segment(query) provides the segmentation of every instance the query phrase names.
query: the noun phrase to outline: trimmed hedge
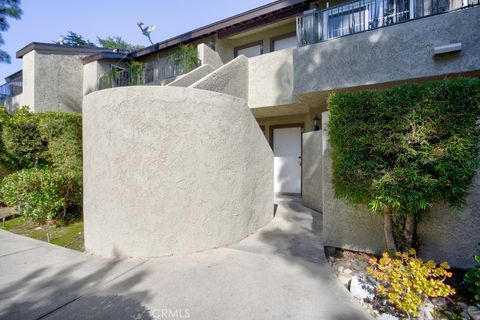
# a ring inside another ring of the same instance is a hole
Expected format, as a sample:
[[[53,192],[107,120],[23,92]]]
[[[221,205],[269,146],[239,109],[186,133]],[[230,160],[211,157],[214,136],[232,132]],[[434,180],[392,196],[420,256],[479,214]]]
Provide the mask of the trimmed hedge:
[[[74,113],[47,112],[37,114],[39,132],[43,140],[47,141],[47,146],[46,158],[50,165],[58,169],[65,171],[82,171],[82,118],[80,114]]]
[[[21,170],[9,175],[3,179],[0,193],[3,200],[8,206],[16,206],[21,214],[26,218],[33,220],[40,223],[43,223],[66,214],[66,205],[69,200],[65,188],[67,184],[66,177],[59,173],[51,169],[40,169],[34,168]]]
[[[400,220],[413,215],[417,220],[433,203],[444,202],[457,209],[464,205],[467,194],[476,172],[478,165],[480,130],[477,122],[480,117],[480,79],[456,79],[418,84],[406,85],[384,90],[332,94],[329,99],[330,121],[329,127],[332,146],[333,183],[336,196],[343,198],[354,204],[368,204],[372,211],[383,213],[386,207]]]
[[[12,171],[16,169],[16,163],[14,158],[7,150],[2,138],[4,129],[7,127],[11,120],[11,116],[6,112],[4,108],[0,108],[0,181],[5,176]]]
[[[44,153],[46,149],[46,142],[40,135],[38,128],[38,119],[25,107],[23,107],[16,111],[10,118],[3,129],[2,138],[6,152],[10,155],[15,168],[20,169],[27,168],[40,167],[45,165]]]

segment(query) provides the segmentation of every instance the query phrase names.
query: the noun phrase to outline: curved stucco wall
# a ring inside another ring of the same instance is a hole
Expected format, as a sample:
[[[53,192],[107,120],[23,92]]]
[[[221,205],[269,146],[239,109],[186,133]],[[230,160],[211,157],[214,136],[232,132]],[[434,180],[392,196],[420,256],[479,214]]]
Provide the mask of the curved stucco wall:
[[[103,90],[87,95],[84,100],[84,200],[85,246],[88,252],[104,256],[151,257],[192,252],[225,245],[238,241],[270,221],[273,216],[273,155],[262,133],[244,100],[223,94],[189,88],[150,86],[138,86]]]

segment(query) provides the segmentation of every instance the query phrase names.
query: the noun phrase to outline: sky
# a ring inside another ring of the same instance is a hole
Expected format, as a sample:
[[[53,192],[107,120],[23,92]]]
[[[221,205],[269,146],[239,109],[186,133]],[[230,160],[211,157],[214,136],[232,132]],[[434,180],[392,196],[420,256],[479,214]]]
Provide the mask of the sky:
[[[21,6],[23,13],[21,20],[9,20],[10,29],[2,35],[6,43],[0,48],[9,53],[12,59],[12,64],[0,64],[0,83],[4,83],[3,78],[21,69],[22,65],[21,59],[15,59],[15,53],[31,42],[41,42],[52,43],[58,40],[70,30],[91,41],[96,41],[96,37],[119,36],[130,43],[148,46],[150,44],[137,26],[137,22],[142,21],[147,25],[155,25],[156,29],[151,35],[153,43],[158,42],[211,23],[257,7],[273,1],[271,0],[136,0],[22,0]]]

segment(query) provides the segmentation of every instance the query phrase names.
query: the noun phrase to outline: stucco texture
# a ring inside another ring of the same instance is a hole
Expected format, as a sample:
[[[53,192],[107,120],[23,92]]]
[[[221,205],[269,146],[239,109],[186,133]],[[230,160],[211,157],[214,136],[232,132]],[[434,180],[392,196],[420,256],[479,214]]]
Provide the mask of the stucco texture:
[[[85,96],[83,109],[84,139],[84,203],[85,247],[88,252],[103,256],[152,257],[192,252],[227,245],[242,239],[270,221],[273,216],[273,154],[245,101],[228,95],[188,88],[149,86],[137,86],[102,90]]]
[[[470,190],[466,205],[461,212],[455,212],[446,205],[434,205],[418,224],[417,235],[420,243],[419,254],[422,258],[433,259],[438,262],[447,261],[452,267],[464,268],[474,266],[473,254],[478,254],[478,248],[477,244],[480,239],[480,177],[477,172],[477,177]],[[325,245],[374,253],[380,253],[384,248],[383,221],[380,215],[373,214],[365,207],[352,207],[346,204],[343,200],[335,198],[332,183],[331,156],[331,147],[328,141],[328,112],[324,112],[322,116],[323,148],[322,157],[323,179],[323,234]]]
[[[215,70],[215,69],[208,64],[203,64],[186,74],[177,78],[177,79],[167,84],[167,86],[187,87],[208,75],[210,73]]]
[[[222,93],[241,98],[248,102],[248,58],[244,56],[240,56],[217,69],[193,84],[189,87]]]
[[[332,174],[331,146],[329,142],[328,127],[328,112],[322,112],[322,169],[323,183],[322,187],[323,197],[323,236],[325,246],[335,247],[358,251],[373,253],[378,253],[385,249],[383,231],[383,221],[380,216],[369,212],[366,207],[358,207],[354,208],[348,205],[341,199],[335,197],[332,183],[333,173]]]
[[[478,35],[478,21],[480,21],[480,7],[456,11],[398,24],[366,32],[351,35],[299,48],[293,51],[294,87],[294,94],[350,88],[354,87],[444,75],[452,73],[468,72],[480,70],[480,43]],[[457,42],[462,43],[462,51],[456,54],[439,57],[434,57],[434,47]]]
[[[201,61],[202,65],[210,65],[213,69],[217,69],[223,65],[223,63],[220,57],[219,53],[212,49],[204,43],[201,43],[197,45],[197,49],[198,59]]]
[[[51,54],[34,52],[35,56],[34,73],[34,97],[33,112],[56,111],[81,112],[82,101],[83,97],[83,63],[81,59],[85,55],[69,55]]]
[[[276,106],[295,103],[297,101],[293,94],[293,49],[286,49],[255,57],[249,58],[249,104],[252,108],[266,106]]]
[[[305,206],[320,212],[322,211],[323,200],[322,183],[322,131],[313,131],[302,134],[302,141],[302,199]]]
[[[465,207],[460,212],[456,212],[445,205],[437,205],[431,208],[418,225],[417,234],[420,244],[420,251],[423,257],[440,261],[447,261],[454,266],[461,267],[473,267],[475,264],[472,256],[480,254],[480,249],[477,244],[480,240],[480,172],[477,172],[476,178],[470,190]]]

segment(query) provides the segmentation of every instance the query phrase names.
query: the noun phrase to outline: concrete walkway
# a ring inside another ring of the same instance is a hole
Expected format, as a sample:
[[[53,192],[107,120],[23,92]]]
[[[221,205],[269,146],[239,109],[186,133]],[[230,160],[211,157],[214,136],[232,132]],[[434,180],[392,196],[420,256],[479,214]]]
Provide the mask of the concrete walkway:
[[[321,215],[303,207],[298,199],[285,197],[279,200],[275,219],[266,227],[235,245],[193,254],[148,260],[116,260],[102,259],[9,233],[0,230],[0,319],[199,319],[329,319],[336,320],[359,319],[371,319],[365,311],[335,279],[325,258],[321,238]]]

